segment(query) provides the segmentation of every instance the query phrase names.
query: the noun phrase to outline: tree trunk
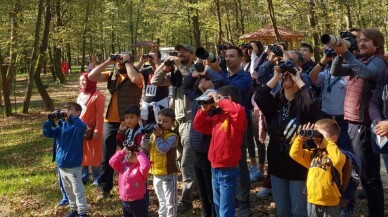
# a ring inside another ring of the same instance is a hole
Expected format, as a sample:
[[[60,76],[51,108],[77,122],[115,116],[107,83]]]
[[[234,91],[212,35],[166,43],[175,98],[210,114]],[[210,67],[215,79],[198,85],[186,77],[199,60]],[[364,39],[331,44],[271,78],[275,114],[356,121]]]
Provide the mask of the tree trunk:
[[[276,38],[277,41],[279,42],[283,41],[282,40],[277,28],[277,24],[275,15],[273,5],[272,0],[267,0],[268,9],[269,13],[273,26]]]
[[[201,47],[201,37],[200,26],[198,12],[198,8],[196,8],[195,7],[194,12],[190,13],[191,14],[191,18],[193,29],[193,33],[195,45],[197,48],[200,47]],[[197,4],[198,2],[198,0],[190,0],[189,2],[192,4]]]
[[[62,51],[61,46],[57,44],[56,46],[55,43],[53,47],[54,49],[54,57],[55,73],[59,80],[61,84],[64,84],[65,82],[65,78],[64,73],[62,73],[61,65],[62,63],[61,57],[62,55]],[[56,25],[57,29],[61,29],[63,27],[61,11],[61,2],[60,0],[56,0],[55,6],[56,18]],[[58,43],[58,42],[59,41],[55,42]]]
[[[45,58],[44,52],[47,50],[48,44],[49,29],[51,20],[51,10],[50,0],[46,0],[45,22],[43,34],[42,41],[38,58],[34,72],[34,77],[35,83],[39,93],[41,96],[46,108],[46,110],[52,110],[54,109],[54,105],[52,100],[48,94],[46,89],[43,84],[40,76],[41,72],[41,66],[43,62],[43,58]]]
[[[312,39],[314,51],[314,55],[315,61],[319,61],[320,57],[319,53],[319,47],[318,45],[319,41],[319,37],[317,31],[316,19],[315,14],[315,4],[314,0],[310,0],[309,5],[309,9],[310,17],[309,22],[310,20],[310,27],[312,31]]]
[[[242,35],[245,34],[244,14],[242,8],[242,4],[241,0],[238,0],[238,8],[240,16],[240,22],[241,28],[241,32],[240,32]]]
[[[81,72],[83,72],[85,71],[86,55],[85,57],[86,51],[86,37],[88,29],[88,25],[90,13],[90,8],[89,4],[88,4],[85,9],[85,17],[83,27],[82,37],[83,35],[82,44],[82,59],[81,68]]]
[[[52,77],[53,81],[56,81],[57,77],[56,79],[56,73],[57,75],[56,71],[61,71],[61,68],[58,68],[56,63],[55,62],[53,55],[53,48],[52,48],[49,46],[47,50],[48,50],[48,57],[50,61],[50,70]]]
[[[217,16],[218,28],[218,39],[217,44],[221,44],[222,42],[222,34],[223,36],[222,29],[222,24],[221,17],[220,8],[220,4],[219,0],[217,0],[215,1],[216,5]]]
[[[29,109],[32,92],[34,72],[35,65],[33,64],[37,62],[37,55],[39,47],[39,36],[41,24],[43,9],[43,0],[39,0],[38,7],[38,14],[36,24],[35,26],[34,41],[30,64],[28,68],[28,76],[27,85],[24,97],[23,104],[23,111],[21,111],[25,114],[27,114]]]
[[[68,72],[72,73],[71,68],[72,64],[71,60],[72,62],[71,55],[71,48],[70,43],[66,43],[66,47],[67,57],[69,65],[69,69],[70,71]]]
[[[12,85],[15,77],[16,75],[16,60],[17,54],[14,46],[15,46],[17,34],[16,32],[18,27],[18,22],[17,18],[19,13],[21,10],[21,6],[18,2],[14,5],[14,9],[10,12],[11,25],[10,30],[10,39],[9,43],[10,45],[9,52],[10,50],[9,60],[9,64],[7,70],[3,70],[3,89],[5,108],[5,115],[8,117],[12,115],[11,96]]]

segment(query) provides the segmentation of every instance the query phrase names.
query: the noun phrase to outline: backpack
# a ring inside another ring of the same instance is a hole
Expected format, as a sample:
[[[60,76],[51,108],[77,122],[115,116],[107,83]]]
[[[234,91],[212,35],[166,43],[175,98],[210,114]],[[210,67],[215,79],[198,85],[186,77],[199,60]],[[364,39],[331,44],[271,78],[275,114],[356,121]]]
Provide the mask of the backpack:
[[[332,181],[336,184],[340,192],[343,193],[346,191],[349,184],[352,179],[354,179],[358,184],[359,180],[360,162],[354,153],[341,149],[339,150],[344,154],[346,158],[345,163],[342,169],[342,180],[341,180],[339,172],[334,166],[331,166]],[[311,157],[311,160],[314,159],[317,153],[317,149],[315,149]]]

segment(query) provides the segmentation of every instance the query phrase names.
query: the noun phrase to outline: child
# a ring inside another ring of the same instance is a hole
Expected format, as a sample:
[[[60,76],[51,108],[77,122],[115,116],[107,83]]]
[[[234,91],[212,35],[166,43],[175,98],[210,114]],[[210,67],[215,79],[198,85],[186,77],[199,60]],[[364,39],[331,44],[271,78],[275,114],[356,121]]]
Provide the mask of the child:
[[[235,216],[235,209],[236,205],[235,200],[239,174],[239,170],[238,165],[242,155],[241,148],[244,132],[246,128],[246,119],[244,107],[239,104],[241,98],[239,90],[233,86],[225,86],[218,89],[218,94],[214,91],[205,94],[195,100],[201,100],[201,109],[196,114],[193,124],[194,129],[203,133],[212,135],[209,148],[208,157],[211,163],[213,198],[215,208],[217,216]],[[209,105],[207,97],[214,99],[214,104]]]
[[[172,130],[173,123],[175,120],[175,115],[172,109],[168,108],[158,111],[158,125],[155,125],[155,129],[152,134],[151,139],[146,133],[143,140],[142,147],[149,151],[151,163],[151,174],[153,174],[153,185],[159,201],[159,208],[158,212],[159,216],[166,216],[177,217],[177,175],[178,169],[176,163],[176,153],[177,135]]]
[[[290,152],[291,157],[300,164],[309,169],[308,172],[306,187],[307,191],[307,199],[308,203],[307,207],[309,216],[340,216],[340,209],[339,205],[341,196],[339,188],[333,180],[332,172],[332,167],[335,167],[339,173],[339,174],[342,179],[342,168],[344,165],[347,157],[342,153],[335,143],[339,137],[340,129],[336,121],[332,119],[322,119],[315,123],[315,129],[324,136],[321,138],[314,137],[314,141],[317,146],[316,150],[311,150],[303,149],[303,144],[307,138],[300,135],[296,138],[292,145]],[[310,126],[305,126],[304,128],[308,128]]]
[[[148,208],[146,199],[144,196],[146,192],[146,186],[147,175],[150,168],[150,163],[146,155],[141,151],[129,151],[129,147],[123,147],[125,148],[115,153],[109,161],[109,163],[114,170],[119,173],[118,183],[119,189],[119,197],[122,202],[123,217],[130,217],[134,216],[141,217],[148,217]],[[126,114],[126,121],[127,119],[127,112]],[[132,144],[136,145],[135,143]]]
[[[72,210],[66,217],[74,217],[78,216],[83,217],[87,216],[88,209],[85,195],[85,191],[81,176],[81,166],[83,155],[83,151],[82,146],[84,133],[86,129],[86,125],[78,118],[82,109],[80,105],[73,102],[69,102],[64,105],[62,110],[53,112],[49,115],[49,119],[44,123],[43,130],[43,135],[46,137],[55,139],[57,143],[56,160],[64,187],[69,200],[69,205]],[[55,126],[56,119],[59,123]]]
[[[141,132],[142,128],[139,123],[140,123],[141,119],[140,112],[140,107],[138,106],[131,106],[125,110],[124,113],[124,121],[120,124],[118,132],[116,136],[116,139],[118,144],[122,149],[124,141],[133,141],[136,145],[136,146],[140,147],[143,134]]]

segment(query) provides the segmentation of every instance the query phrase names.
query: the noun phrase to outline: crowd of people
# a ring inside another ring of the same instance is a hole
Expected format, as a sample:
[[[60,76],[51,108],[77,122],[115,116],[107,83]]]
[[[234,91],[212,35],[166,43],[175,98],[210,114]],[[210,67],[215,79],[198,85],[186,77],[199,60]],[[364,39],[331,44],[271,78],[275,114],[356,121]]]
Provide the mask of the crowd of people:
[[[182,215],[193,208],[193,200],[197,195],[201,201],[201,217],[212,217],[251,216],[250,209],[254,205],[250,200],[251,181],[265,180],[257,196],[262,197],[272,194],[278,217],[299,216],[352,216],[358,197],[366,197],[368,205],[368,217],[384,217],[384,194],[380,173],[380,154],[388,165],[388,97],[388,55],[384,55],[384,35],[378,30],[353,28],[335,42],[324,45],[322,59],[313,61],[313,47],[307,43],[301,43],[299,50],[288,50],[286,43],[281,42],[265,46],[259,41],[252,41],[239,47],[228,44],[217,45],[218,56],[200,54],[189,44],[175,45],[176,53],[172,53],[163,61],[159,50],[153,50],[142,56],[136,66],[134,57],[125,52],[112,55],[103,63],[80,75],[79,80],[80,93],[76,102],[66,103],[63,108],[52,112],[43,127],[43,135],[54,139],[54,159],[57,163],[59,179],[63,197],[58,205],[63,206],[69,204],[71,211],[67,217],[88,216],[84,185],[90,182],[99,188],[98,202],[110,197],[114,182],[114,171],[118,173],[118,184],[123,216],[148,216],[149,194],[147,187],[147,177],[151,180],[159,202],[158,216],[162,217]],[[178,197],[177,180],[179,171],[182,176],[182,194]],[[108,88],[104,94],[97,89],[97,82],[105,82]],[[111,63],[115,65],[112,71],[106,70]],[[89,181],[89,169],[92,173],[93,181]],[[363,188],[357,197],[357,187]],[[264,166],[267,158],[267,172]]]

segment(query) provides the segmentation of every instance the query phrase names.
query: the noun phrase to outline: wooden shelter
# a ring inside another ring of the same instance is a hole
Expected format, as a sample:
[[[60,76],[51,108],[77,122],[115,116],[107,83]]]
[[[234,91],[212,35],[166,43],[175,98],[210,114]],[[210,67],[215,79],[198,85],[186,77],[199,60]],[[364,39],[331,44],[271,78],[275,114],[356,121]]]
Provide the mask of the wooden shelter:
[[[136,49],[136,54],[142,54],[147,53],[151,50],[159,50],[159,44],[156,43],[151,41],[137,41],[134,45],[134,46]]]
[[[271,44],[276,42],[276,38],[274,29],[272,25],[271,25],[258,29],[254,32],[248,33],[238,38],[248,42],[254,40],[262,41],[264,45],[266,45]],[[287,41],[288,47],[289,50],[293,49],[294,45],[298,47],[300,42],[305,35],[305,33],[292,30],[284,27],[278,26],[277,28],[280,35],[283,41]]]

